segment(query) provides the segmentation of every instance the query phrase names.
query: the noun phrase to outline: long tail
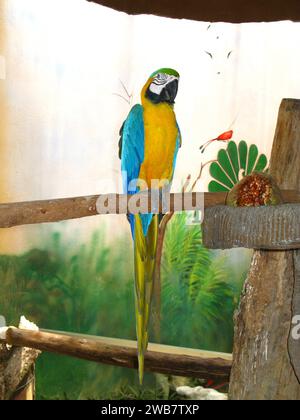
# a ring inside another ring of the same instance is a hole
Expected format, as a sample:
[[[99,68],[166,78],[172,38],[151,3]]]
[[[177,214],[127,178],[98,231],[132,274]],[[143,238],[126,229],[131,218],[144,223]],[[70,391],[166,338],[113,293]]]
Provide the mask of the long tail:
[[[135,216],[134,231],[134,250],[135,272],[135,299],[136,321],[136,329],[138,346],[139,379],[141,384],[143,383],[144,373],[144,355],[148,345],[148,329],[154,280],[154,273],[158,231],[158,216],[154,215],[148,230],[147,236],[144,235],[141,218],[138,214]]]

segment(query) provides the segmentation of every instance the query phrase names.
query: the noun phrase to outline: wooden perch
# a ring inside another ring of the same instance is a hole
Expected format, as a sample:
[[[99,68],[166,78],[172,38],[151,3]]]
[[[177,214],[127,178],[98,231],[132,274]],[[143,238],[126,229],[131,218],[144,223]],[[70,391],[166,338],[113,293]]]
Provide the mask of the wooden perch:
[[[23,347],[29,347],[35,349],[111,365],[137,369],[138,365],[137,358],[136,342],[124,340],[84,336],[76,334],[68,334],[30,331],[13,328],[9,328],[6,335],[6,343],[14,346]],[[145,357],[145,370],[153,372],[179,376],[228,381],[231,368],[231,355],[221,353],[217,353],[173,347],[154,344],[150,344]]]
[[[203,226],[203,243],[207,248],[214,249],[227,249],[239,247],[254,249],[267,249],[271,250],[300,249],[300,204],[292,205],[267,206],[255,208],[254,207],[236,208],[225,206],[220,206],[212,208],[206,210]]]
[[[131,200],[135,200],[136,196],[130,196],[114,194],[98,195],[90,196],[27,202],[0,204],[0,228],[8,228],[16,226],[32,224],[58,222],[66,220],[76,219],[108,213],[108,208],[104,207],[97,207],[97,202],[107,203],[110,201],[116,204],[115,209],[109,208],[110,214],[125,214],[129,211],[128,204]],[[170,211],[174,211],[174,203],[183,201],[183,210],[202,210],[202,205],[206,208],[212,207],[218,205],[224,205],[226,201],[227,193],[199,193],[184,193],[185,201],[182,200],[183,196],[182,193],[170,194]],[[162,209],[161,203],[159,203],[158,209],[151,209],[151,201],[147,195],[139,196],[140,200],[140,213],[146,212],[161,213]],[[284,203],[300,203],[300,192],[293,190],[287,190],[283,191]]]
[[[0,228],[7,228],[22,225],[44,223],[49,223],[98,215],[101,214],[108,214],[108,209],[105,205],[110,202],[115,203],[115,209],[111,208],[109,210],[110,214],[125,214],[129,211],[128,206],[129,200],[134,200],[136,197],[116,194],[110,194],[106,195],[99,195],[80,197],[18,203],[0,204]],[[205,197],[207,205],[214,205],[224,201],[227,197],[223,194],[209,194]],[[151,200],[145,195],[139,196],[140,200],[141,214],[143,211],[143,207],[148,209],[143,212],[148,212],[151,207]],[[171,194],[170,203],[171,211],[174,206],[174,200],[182,198],[182,194]],[[197,198],[196,194],[191,194],[191,202],[195,204]],[[99,202],[104,203],[103,207],[97,206]],[[161,202],[160,207],[157,212],[161,212]],[[203,203],[201,197],[199,202]]]

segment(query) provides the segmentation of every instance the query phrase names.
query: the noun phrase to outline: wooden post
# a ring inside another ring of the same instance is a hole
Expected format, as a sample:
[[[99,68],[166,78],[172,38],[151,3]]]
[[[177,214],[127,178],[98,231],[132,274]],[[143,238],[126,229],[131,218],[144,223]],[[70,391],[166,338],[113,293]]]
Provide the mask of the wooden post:
[[[297,376],[297,368],[300,358],[300,343],[291,337],[293,315],[300,315],[300,301],[299,297],[300,277],[300,251],[292,250],[290,251],[255,251],[250,270],[241,299],[239,310],[236,315],[235,340],[234,344],[233,363],[229,395],[231,400],[300,400],[300,385]],[[281,104],[271,159],[271,173],[277,182],[280,188],[284,188],[300,190],[300,100],[286,99]],[[277,226],[270,226],[272,230]]]
[[[35,395],[35,386],[34,363],[41,351],[22,347],[9,349],[4,345],[0,345],[0,400],[33,400]]]

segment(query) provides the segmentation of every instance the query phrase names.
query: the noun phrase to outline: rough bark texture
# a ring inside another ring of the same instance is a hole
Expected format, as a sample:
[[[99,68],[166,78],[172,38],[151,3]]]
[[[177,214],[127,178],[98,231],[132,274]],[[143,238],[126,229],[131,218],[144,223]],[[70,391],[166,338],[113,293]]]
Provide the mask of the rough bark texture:
[[[298,270],[300,255],[299,251],[255,251],[251,267],[236,317],[235,339],[230,389],[230,398],[238,400],[300,400],[300,385],[294,370],[299,361],[299,343],[289,339],[292,328],[292,319],[295,314],[300,314],[299,300],[296,300],[300,279]],[[281,104],[271,159],[271,173],[280,188],[289,188],[300,189],[300,100],[285,99]]]
[[[0,400],[27,399],[33,399],[34,395],[34,369],[33,369],[35,361],[40,353],[39,351],[27,348],[15,348],[7,349],[6,345],[0,344]]]
[[[110,339],[77,335],[30,331],[10,328],[7,333],[7,343],[15,346],[28,347],[34,348],[42,351],[46,351],[111,365],[137,369],[138,365],[136,346],[136,342],[126,340]],[[231,355],[220,353],[210,352],[150,344],[145,356],[145,370],[160,373],[178,376],[191,377],[207,379],[220,380],[225,382],[229,380],[232,361]]]
[[[175,18],[182,18],[213,22],[223,21],[237,23],[248,22],[272,21],[289,19],[290,20],[300,20],[300,6],[298,0],[272,0],[272,2],[259,0],[246,1],[236,0],[213,0],[209,2],[202,0],[187,0],[174,2],[174,0],[87,0],[133,14],[138,14],[142,13],[153,14]]]
[[[293,334],[293,328],[299,324],[300,308],[300,256],[299,251],[295,251],[293,256],[294,260],[295,276],[295,284],[293,294],[293,300],[292,311],[293,317],[299,317],[293,324],[292,330],[290,334],[289,341],[289,351],[291,359],[292,364],[299,382],[300,380],[300,345],[299,328],[296,329],[296,338]]]
[[[218,206],[206,210],[203,226],[203,242],[206,247],[212,249],[227,249],[240,247],[254,249],[279,250],[296,249],[300,249],[300,204],[295,205],[284,205],[272,206],[236,208],[225,206]]]

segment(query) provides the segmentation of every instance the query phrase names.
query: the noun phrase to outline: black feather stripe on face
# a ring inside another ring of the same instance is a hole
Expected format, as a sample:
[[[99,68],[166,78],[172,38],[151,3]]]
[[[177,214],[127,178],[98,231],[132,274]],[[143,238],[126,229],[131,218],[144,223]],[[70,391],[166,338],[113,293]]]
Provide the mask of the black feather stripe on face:
[[[149,99],[152,103],[157,104],[159,104],[161,102],[160,99],[160,95],[159,95],[155,93],[150,90],[150,88],[149,86],[146,92],[146,95],[145,95],[147,99]]]

